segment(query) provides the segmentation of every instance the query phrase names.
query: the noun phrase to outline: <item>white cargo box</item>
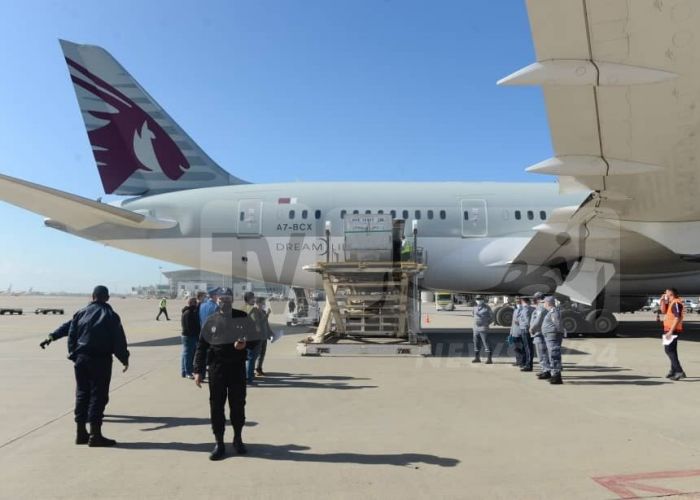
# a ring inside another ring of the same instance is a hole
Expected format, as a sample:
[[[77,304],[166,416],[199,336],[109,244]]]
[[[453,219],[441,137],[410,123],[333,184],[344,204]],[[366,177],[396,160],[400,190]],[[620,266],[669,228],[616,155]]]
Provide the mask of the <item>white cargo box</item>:
[[[360,214],[345,216],[345,261],[390,261],[392,257],[393,244],[392,239],[392,219],[390,215],[384,214]]]

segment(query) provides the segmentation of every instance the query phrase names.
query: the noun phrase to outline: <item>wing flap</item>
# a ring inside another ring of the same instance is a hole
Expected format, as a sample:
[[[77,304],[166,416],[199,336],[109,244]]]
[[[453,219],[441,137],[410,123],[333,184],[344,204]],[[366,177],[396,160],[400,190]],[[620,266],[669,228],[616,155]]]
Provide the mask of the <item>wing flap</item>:
[[[53,226],[57,223],[75,230],[81,230],[105,223],[109,223],[127,227],[145,229],[167,229],[177,225],[176,221],[158,219],[153,217],[99,202],[44,186],[0,174],[0,199],[14,205],[51,219]]]

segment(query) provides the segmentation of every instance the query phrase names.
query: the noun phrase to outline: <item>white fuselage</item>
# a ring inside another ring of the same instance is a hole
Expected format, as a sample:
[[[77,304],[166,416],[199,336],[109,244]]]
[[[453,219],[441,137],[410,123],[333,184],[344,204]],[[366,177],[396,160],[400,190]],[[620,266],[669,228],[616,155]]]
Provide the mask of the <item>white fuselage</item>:
[[[331,226],[331,260],[343,259],[343,220],[346,214],[383,212],[405,220],[408,234],[415,219],[418,226],[418,246],[422,248],[427,266],[422,285],[426,288],[469,292],[530,293],[538,289],[552,290],[558,285],[556,274],[545,268],[512,263],[536,232],[534,228],[546,221],[555,208],[579,205],[589,193],[559,196],[556,184],[504,183],[301,183],[231,186],[188,190],[127,200],[120,206],[162,219],[177,220],[177,226],[169,230],[134,230],[101,226],[76,234],[122,249],[191,267],[253,280],[307,287],[319,287],[319,276],[302,268],[326,258],[327,248],[324,233],[327,220]],[[636,295],[652,293],[671,275],[689,285],[697,282],[697,266],[662,268],[627,249],[634,264],[627,274],[619,273],[621,292]]]

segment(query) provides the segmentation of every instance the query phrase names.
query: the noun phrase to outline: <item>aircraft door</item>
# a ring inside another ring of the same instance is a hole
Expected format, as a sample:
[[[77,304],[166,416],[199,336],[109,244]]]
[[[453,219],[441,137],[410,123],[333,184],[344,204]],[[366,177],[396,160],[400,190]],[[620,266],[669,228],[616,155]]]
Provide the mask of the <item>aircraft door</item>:
[[[483,237],[487,235],[488,226],[487,221],[487,209],[485,200],[471,199],[463,199],[461,202],[462,237]]]
[[[262,206],[263,204],[261,200],[240,200],[239,202],[238,219],[238,237],[261,237],[262,233]]]

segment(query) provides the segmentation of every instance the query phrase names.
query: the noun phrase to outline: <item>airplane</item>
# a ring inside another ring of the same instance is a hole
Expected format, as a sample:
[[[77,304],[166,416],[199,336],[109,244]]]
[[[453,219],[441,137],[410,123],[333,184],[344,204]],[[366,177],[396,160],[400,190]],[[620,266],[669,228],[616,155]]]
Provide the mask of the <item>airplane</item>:
[[[211,159],[113,57],[101,47],[60,41],[106,195],[125,197],[107,204],[11,177],[0,175],[0,199],[47,217],[45,226],[113,247],[194,268],[266,282],[317,288],[318,276],[302,268],[342,251],[344,218],[349,214],[382,213],[416,223],[426,266],[421,288],[502,295],[554,293],[584,308],[571,307],[569,332],[586,318],[600,332],[611,332],[617,324],[612,312],[637,310],[652,296],[672,285],[688,295],[700,295],[700,211],[697,160],[700,156],[700,67],[693,62],[700,53],[700,27],[690,15],[681,15],[685,2],[590,2],[578,0],[527,0],[537,61],[498,82],[502,85],[540,85],[544,90],[555,156],[526,169],[532,173],[558,176],[558,183],[433,182],[311,182],[252,184],[228,173]],[[330,249],[323,238],[327,221],[331,229]]]

